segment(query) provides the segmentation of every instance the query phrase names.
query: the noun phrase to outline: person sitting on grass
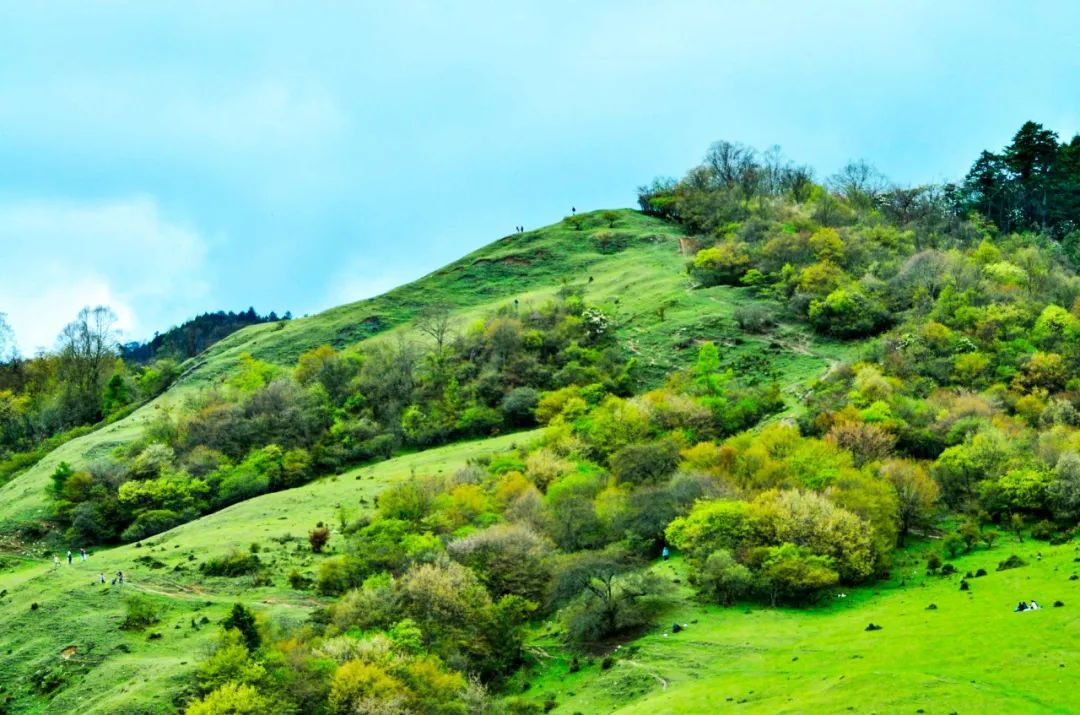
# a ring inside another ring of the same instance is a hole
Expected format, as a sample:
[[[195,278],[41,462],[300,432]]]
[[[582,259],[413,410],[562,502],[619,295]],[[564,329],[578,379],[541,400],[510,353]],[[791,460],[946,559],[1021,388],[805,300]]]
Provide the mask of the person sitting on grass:
[[[1014,608],[1014,612],[1022,612],[1029,609],[1025,602],[1021,601],[1018,606]]]
[[[1037,604],[1035,600],[1032,600],[1029,605],[1029,610],[1039,610],[1040,606]]]

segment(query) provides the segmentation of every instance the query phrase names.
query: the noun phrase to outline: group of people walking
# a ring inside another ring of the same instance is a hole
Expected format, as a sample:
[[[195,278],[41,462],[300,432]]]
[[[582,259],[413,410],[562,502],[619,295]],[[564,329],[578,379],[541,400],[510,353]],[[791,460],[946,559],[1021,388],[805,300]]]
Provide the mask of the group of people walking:
[[[80,561],[87,562],[88,554],[85,548],[79,548]],[[73,552],[69,549],[66,553],[66,557],[68,565],[72,565],[74,557]],[[60,568],[61,562],[59,555],[53,555],[53,568]]]
[[[118,570],[109,582],[104,572],[99,572],[98,579],[98,583],[102,585],[109,583],[109,585],[122,585],[125,581],[125,575],[123,571]],[[60,555],[54,553],[53,558],[53,570],[59,569],[62,563]],[[84,547],[78,550],[79,557],[82,562],[87,562],[89,554]],[[69,549],[66,553],[66,557],[68,565],[73,564],[75,554]]]

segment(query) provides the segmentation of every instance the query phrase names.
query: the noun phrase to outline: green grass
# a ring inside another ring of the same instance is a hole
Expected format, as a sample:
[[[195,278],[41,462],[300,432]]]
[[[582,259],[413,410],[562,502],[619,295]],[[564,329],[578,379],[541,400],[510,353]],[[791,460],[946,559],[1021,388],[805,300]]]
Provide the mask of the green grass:
[[[1080,654],[1075,645],[1080,632],[1080,582],[1068,578],[1080,570],[1080,549],[1073,543],[1057,546],[1031,541],[1019,543],[1009,536],[989,551],[981,548],[954,561],[960,573],[949,577],[926,576],[923,558],[926,544],[898,553],[894,579],[869,587],[847,590],[847,598],[829,598],[820,606],[803,610],[746,606],[727,608],[698,604],[684,587],[656,629],[616,650],[614,667],[602,671],[598,657],[586,662],[578,673],[569,673],[569,655],[552,635],[539,635],[532,644],[539,663],[525,678],[530,686],[523,697],[540,702],[554,697],[558,712],[641,714],[732,712],[777,713],[831,712],[896,713],[1074,712],[1076,707],[1071,685],[1080,670]],[[654,567],[660,574],[685,582],[685,564],[677,559]],[[1026,567],[996,573],[996,564],[1014,552],[1030,562]],[[1012,613],[1014,604],[1034,598],[1044,607],[1040,612]],[[990,575],[969,579],[970,591],[959,591],[961,575],[984,567]],[[673,622],[689,625],[683,633],[670,633]],[[881,631],[864,631],[870,622],[883,626]],[[1065,603],[1063,608],[1051,607],[1056,599]]]

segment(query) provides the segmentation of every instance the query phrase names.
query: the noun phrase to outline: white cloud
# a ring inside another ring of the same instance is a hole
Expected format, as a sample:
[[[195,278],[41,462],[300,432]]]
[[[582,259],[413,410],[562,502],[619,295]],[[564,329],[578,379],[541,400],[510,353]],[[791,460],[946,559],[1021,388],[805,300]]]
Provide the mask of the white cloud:
[[[119,317],[118,326],[128,338],[140,338],[185,318],[201,304],[208,291],[204,275],[205,243],[196,231],[163,218],[154,200],[140,197],[92,203],[40,200],[0,203],[0,312],[6,312],[23,353],[52,346],[59,331],[84,305],[110,305]]]

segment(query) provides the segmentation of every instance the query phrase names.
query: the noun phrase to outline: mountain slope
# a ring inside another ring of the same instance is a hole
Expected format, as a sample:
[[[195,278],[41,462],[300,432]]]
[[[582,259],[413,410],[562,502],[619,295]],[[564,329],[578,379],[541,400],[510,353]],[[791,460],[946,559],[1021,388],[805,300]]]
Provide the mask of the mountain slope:
[[[725,346],[725,358],[734,368],[761,363],[765,356],[783,386],[792,387],[824,371],[835,359],[852,353],[852,345],[822,339],[799,326],[780,326],[768,336],[744,334],[732,317],[737,306],[755,301],[747,290],[722,286],[691,290],[685,274],[680,230],[676,225],[623,209],[611,229],[599,212],[585,214],[582,231],[561,223],[529,232],[508,236],[418,280],[377,297],[330,309],[313,316],[280,323],[265,323],[240,330],[184,364],[182,378],[163,395],[122,420],[66,444],[0,489],[0,527],[43,519],[49,514],[44,491],[50,475],[62,460],[77,468],[140,436],[142,427],[157,415],[178,405],[193,391],[226,379],[244,354],[290,367],[303,352],[324,344],[340,348],[404,330],[423,307],[438,304],[453,305],[453,318],[459,326],[491,314],[498,306],[517,300],[521,306],[538,305],[554,296],[564,282],[586,285],[590,301],[614,305],[619,343],[639,360],[641,377],[646,385],[660,383],[673,368],[685,365],[695,356],[694,344],[707,338]]]
[[[0,681],[13,684],[17,712],[42,712],[57,708],[121,713],[126,704],[137,701],[151,711],[170,712],[172,700],[190,687],[190,673],[214,630],[198,624],[202,617],[218,622],[235,599],[251,602],[268,618],[303,619],[321,600],[288,587],[285,577],[294,569],[313,577],[319,559],[307,548],[305,536],[318,520],[328,522],[337,535],[339,513],[354,519],[370,509],[376,495],[390,482],[407,474],[449,472],[474,457],[524,444],[530,432],[424,451],[236,504],[143,542],[96,553],[89,562],[53,572],[47,560],[7,556],[0,575],[0,632],[18,634],[5,640],[10,653],[0,653]],[[621,211],[613,229],[596,214],[586,216],[584,231],[561,224],[503,239],[417,281],[383,295],[285,323],[256,325],[235,333],[184,365],[184,375],[168,392],[121,421],[65,445],[0,489],[0,524],[13,525],[48,518],[45,485],[61,460],[78,467],[140,437],[144,425],[161,412],[178,409],[189,396],[231,375],[243,354],[290,366],[301,353],[322,344],[343,346],[409,331],[410,321],[424,305],[451,303],[458,326],[488,315],[514,299],[524,307],[548,301],[565,282],[586,284],[589,301],[614,306],[619,344],[640,360],[642,382],[657,385],[672,369],[689,363],[696,354],[696,343],[708,338],[726,346],[725,362],[752,365],[766,354],[782,384],[792,389],[853,350],[850,345],[820,340],[799,327],[781,325],[768,336],[744,335],[732,318],[736,306],[755,301],[745,289],[723,287],[691,290],[676,226],[629,211]],[[161,639],[116,630],[126,606],[119,590],[94,585],[98,570],[111,574],[120,568],[130,575],[125,593],[145,595],[162,612],[161,621],[146,633],[161,633]],[[205,578],[194,568],[205,559],[234,549],[247,550],[253,542],[272,571],[271,583],[255,586],[250,579]],[[614,233],[616,248],[599,246],[598,231]],[[332,537],[330,554],[342,545],[339,535]]]

